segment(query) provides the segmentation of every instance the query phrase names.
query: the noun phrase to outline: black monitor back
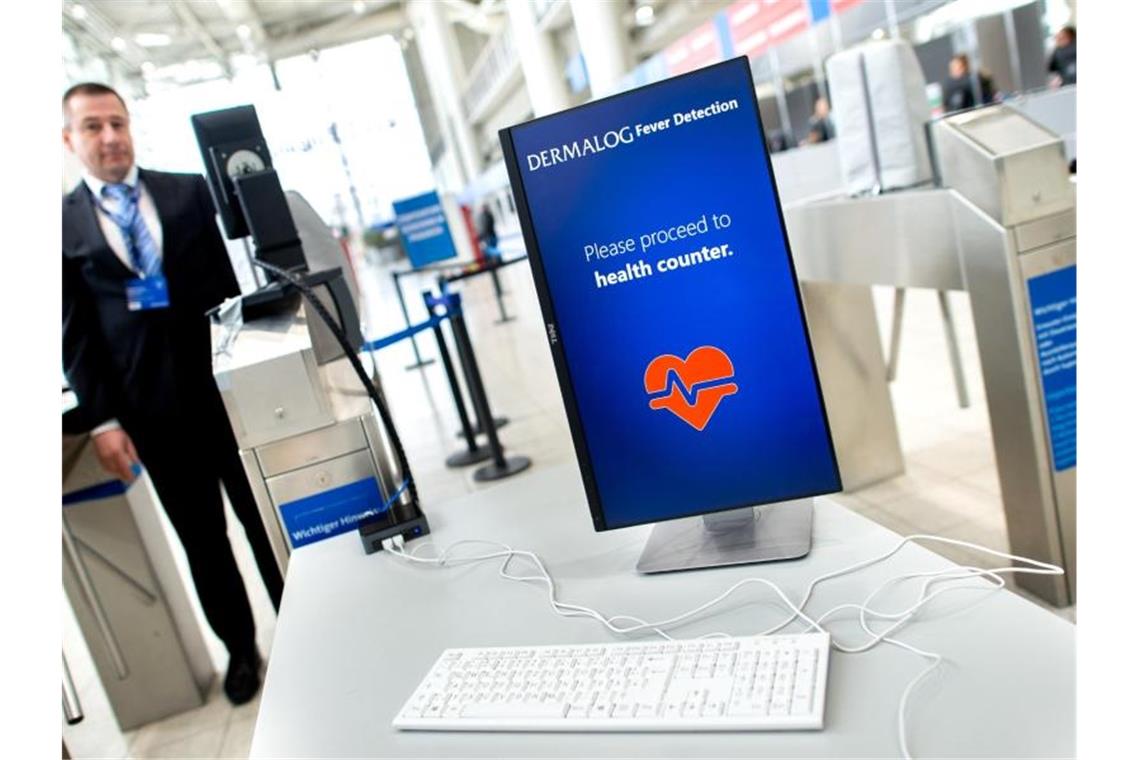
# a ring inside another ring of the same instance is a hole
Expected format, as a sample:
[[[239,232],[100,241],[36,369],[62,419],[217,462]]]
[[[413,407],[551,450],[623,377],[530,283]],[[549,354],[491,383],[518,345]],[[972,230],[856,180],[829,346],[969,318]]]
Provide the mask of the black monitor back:
[[[272,167],[272,160],[253,105],[193,115],[191,121],[201,152],[212,197],[220,215],[226,236],[230,239],[245,237],[251,233],[236,191],[236,186],[230,175],[234,173],[251,173]]]

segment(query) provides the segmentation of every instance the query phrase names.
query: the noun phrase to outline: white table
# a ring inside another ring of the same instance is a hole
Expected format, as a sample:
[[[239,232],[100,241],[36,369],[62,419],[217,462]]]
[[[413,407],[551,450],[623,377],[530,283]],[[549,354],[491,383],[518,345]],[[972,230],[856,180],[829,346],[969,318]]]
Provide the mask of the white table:
[[[832,654],[824,730],[811,732],[587,734],[399,732],[390,721],[445,647],[598,643],[614,640],[596,621],[557,617],[546,602],[545,588],[499,580],[497,562],[447,569],[410,565],[386,553],[366,556],[355,533],[300,548],[292,557],[251,751],[251,757],[618,757],[897,756],[896,713],[902,689],[928,662],[889,644],[860,655]],[[1009,591],[965,591],[943,596],[898,635],[904,642],[945,655],[947,664],[913,693],[908,720],[911,749],[917,756],[1073,756],[1075,752],[1075,628],[1071,624]],[[539,471],[442,505],[426,505],[435,543],[441,547],[460,538],[491,538],[537,552],[547,563],[562,599],[652,620],[703,603],[740,578],[763,574],[798,601],[809,579],[887,550],[899,536],[827,499],[816,500],[813,552],[799,561],[640,577],[633,569],[650,528],[594,533],[576,467],[566,466]],[[818,613],[844,601],[860,601],[873,587],[902,572],[950,567],[948,560],[910,544],[890,561],[820,586],[807,610]],[[746,636],[786,617],[786,611],[757,583],[706,618],[673,632],[688,638],[714,631]],[[862,639],[857,622],[846,622],[831,629],[846,642]],[[886,595],[881,606],[904,607],[904,597]]]

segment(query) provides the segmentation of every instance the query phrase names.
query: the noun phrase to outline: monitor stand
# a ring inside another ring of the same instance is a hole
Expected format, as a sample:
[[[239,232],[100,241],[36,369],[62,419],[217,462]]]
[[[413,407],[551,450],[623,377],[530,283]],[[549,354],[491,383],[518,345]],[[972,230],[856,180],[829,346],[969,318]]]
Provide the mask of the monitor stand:
[[[637,565],[637,570],[644,574],[801,558],[810,551],[814,499],[806,498],[757,507],[752,507],[658,523],[654,528]]]

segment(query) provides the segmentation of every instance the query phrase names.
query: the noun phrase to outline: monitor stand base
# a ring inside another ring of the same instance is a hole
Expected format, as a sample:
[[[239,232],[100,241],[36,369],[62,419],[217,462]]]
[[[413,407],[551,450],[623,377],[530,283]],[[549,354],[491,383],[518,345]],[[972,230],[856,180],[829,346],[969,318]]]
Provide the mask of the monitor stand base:
[[[698,517],[686,518],[659,523],[654,528],[637,565],[638,572],[645,574],[802,558],[810,551],[813,510],[813,499],[807,498],[751,508],[747,508]]]

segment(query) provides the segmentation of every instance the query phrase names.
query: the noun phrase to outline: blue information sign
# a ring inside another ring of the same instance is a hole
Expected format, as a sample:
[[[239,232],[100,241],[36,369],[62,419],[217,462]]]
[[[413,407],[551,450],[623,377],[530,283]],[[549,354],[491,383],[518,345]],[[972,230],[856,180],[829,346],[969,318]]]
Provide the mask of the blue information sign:
[[[1076,366],[1077,358],[1076,285],[1076,265],[1032,278],[1027,281],[1043,393],[1044,397],[1054,470],[1060,471],[1076,466]]]
[[[417,268],[436,262],[456,257],[457,253],[440,199],[436,192],[432,191],[420,195],[393,202],[393,208],[396,214],[396,223],[401,235],[402,242],[412,265]]]
[[[280,504],[279,509],[291,546],[295,548],[356,529],[358,523],[361,519],[385,512],[386,506],[375,478],[370,477],[290,502]]]

